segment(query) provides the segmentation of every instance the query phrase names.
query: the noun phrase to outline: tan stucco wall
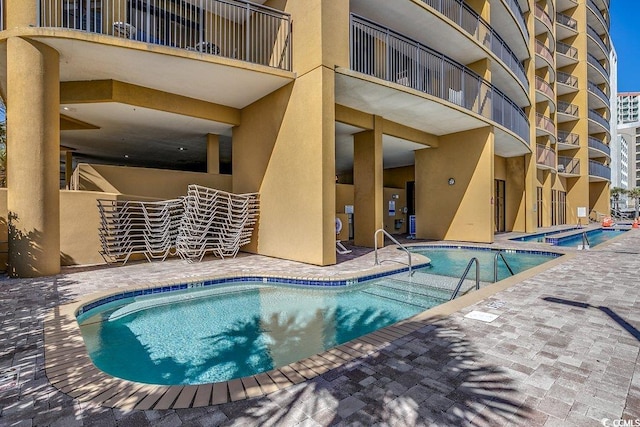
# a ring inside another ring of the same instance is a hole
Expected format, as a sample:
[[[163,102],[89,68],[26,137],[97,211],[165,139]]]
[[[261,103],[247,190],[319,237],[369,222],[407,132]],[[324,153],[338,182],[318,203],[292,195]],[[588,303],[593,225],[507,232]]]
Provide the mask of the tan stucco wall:
[[[232,187],[232,175],[223,175],[170,170],[101,165],[79,164],[75,170],[79,175],[79,190],[104,192],[135,195],[163,199],[169,199],[184,195],[186,195],[188,184],[195,184],[230,192]]]
[[[406,189],[406,183],[408,182],[415,181],[415,166],[410,166],[387,169],[384,170],[383,178],[384,186],[386,187],[401,188]]]
[[[487,242],[493,242],[493,229],[494,208],[491,202],[493,193],[494,171],[493,134],[490,127],[440,137],[440,146],[436,149],[416,150],[416,228],[418,238]],[[455,185],[448,185],[448,178],[455,178]]]
[[[589,184],[590,196],[590,210],[594,210],[600,213],[605,214],[609,214],[610,210],[610,201],[609,182],[593,182]]]

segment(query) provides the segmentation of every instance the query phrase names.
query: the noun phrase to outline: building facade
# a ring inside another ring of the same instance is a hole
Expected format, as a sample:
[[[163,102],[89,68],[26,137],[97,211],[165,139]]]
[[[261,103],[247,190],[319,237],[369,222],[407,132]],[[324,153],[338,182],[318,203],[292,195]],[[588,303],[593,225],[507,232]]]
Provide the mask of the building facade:
[[[454,0],[446,2],[427,0],[268,0],[264,1],[180,0],[2,0],[3,24],[0,38],[5,48],[1,84],[8,111],[8,185],[3,215],[8,229],[10,273],[23,277],[57,273],[61,264],[100,263],[96,199],[169,198],[184,194],[187,183],[198,183],[234,193],[260,193],[260,218],[247,251],[319,265],[335,264],[335,217],[350,223],[345,229],[356,245],[373,246],[374,233],[382,227],[391,233],[407,233],[410,216],[415,216],[415,236],[422,238],[492,243],[496,231],[532,232],[541,227],[587,221],[577,217],[578,207],[597,212],[609,211],[611,87],[610,80],[609,0]]]
[[[640,92],[620,92],[617,97],[618,123],[631,123],[640,121]]]

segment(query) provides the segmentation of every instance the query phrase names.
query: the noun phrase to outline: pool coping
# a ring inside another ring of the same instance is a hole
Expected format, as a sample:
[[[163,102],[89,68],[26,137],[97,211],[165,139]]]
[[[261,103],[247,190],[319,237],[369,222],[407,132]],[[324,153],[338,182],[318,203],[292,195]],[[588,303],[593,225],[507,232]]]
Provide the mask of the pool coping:
[[[262,373],[228,381],[198,385],[155,385],[139,383],[114,377],[99,370],[92,362],[87,352],[76,318],[78,309],[92,302],[117,293],[113,289],[88,295],[68,304],[58,306],[47,313],[44,326],[45,360],[45,371],[50,383],[60,391],[82,402],[89,402],[101,406],[131,410],[149,410],[182,409],[210,406],[262,396],[312,379],[341,366],[379,351],[393,342],[429,324],[436,319],[456,312],[567,260],[576,255],[571,253],[565,253],[559,257],[498,282],[491,284],[403,320],[302,360]],[[291,279],[312,280],[351,280],[376,272],[398,271],[403,269],[380,266],[371,269],[335,275],[330,278],[316,277],[287,277]],[[139,285],[128,287],[125,291],[171,286],[186,281],[178,280],[151,285]],[[204,278],[192,278],[188,281],[195,281],[248,276],[241,274],[221,274]],[[487,247],[452,243],[445,246],[487,249]],[[407,246],[442,246],[442,244],[417,243]],[[264,277],[288,278],[280,274],[265,274]],[[528,250],[523,248],[513,248],[513,250]],[[563,253],[558,251],[546,251],[552,253]],[[425,257],[415,254],[418,259]]]

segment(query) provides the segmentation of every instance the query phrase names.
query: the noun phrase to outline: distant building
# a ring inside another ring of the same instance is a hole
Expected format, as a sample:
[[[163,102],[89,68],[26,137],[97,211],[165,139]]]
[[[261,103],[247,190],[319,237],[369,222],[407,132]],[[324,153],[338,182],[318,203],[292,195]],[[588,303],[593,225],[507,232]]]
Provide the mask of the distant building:
[[[618,105],[617,109],[618,115],[618,123],[631,123],[640,121],[639,109],[640,103],[640,92],[623,92],[618,94]]]

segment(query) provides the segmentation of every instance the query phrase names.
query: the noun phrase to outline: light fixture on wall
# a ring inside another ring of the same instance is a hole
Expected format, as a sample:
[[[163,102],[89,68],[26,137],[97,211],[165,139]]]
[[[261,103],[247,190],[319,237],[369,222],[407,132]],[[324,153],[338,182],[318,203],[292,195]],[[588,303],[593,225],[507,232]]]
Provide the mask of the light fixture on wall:
[[[450,185],[454,185],[455,183],[455,179],[452,177],[448,179],[448,184]]]

